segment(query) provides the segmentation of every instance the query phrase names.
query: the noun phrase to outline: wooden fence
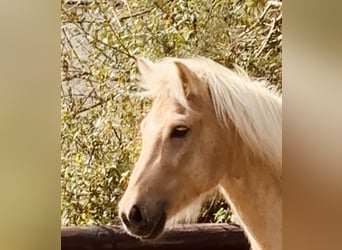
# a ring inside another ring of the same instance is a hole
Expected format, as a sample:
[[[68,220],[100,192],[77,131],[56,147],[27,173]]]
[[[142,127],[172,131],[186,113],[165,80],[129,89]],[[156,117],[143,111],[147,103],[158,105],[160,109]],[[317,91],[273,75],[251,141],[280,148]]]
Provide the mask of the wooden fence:
[[[114,250],[135,249],[139,250],[152,249],[158,250],[159,249],[195,249],[202,250],[206,249],[215,250],[223,249],[240,250],[249,250],[249,244],[241,228],[233,225],[223,224],[186,224],[182,225],[177,225],[170,229],[167,229],[163,237],[154,242],[144,242],[128,235],[121,226],[101,226],[79,227],[64,227],[61,231],[61,242],[62,250]]]

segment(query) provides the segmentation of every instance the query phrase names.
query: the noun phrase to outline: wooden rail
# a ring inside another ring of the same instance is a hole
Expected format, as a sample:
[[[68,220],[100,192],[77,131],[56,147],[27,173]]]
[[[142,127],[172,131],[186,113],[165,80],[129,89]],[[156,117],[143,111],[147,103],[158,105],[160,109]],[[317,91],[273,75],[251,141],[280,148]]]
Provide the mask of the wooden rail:
[[[121,226],[101,226],[79,227],[64,227],[61,231],[61,250],[109,250],[114,249],[118,250],[131,249],[143,250],[148,249],[195,249],[202,250],[206,249],[215,250],[220,249],[245,250],[249,250],[249,244],[243,233],[242,229],[236,226],[225,224],[186,224],[182,225],[178,225],[166,230],[165,234],[159,239],[153,242],[144,242],[128,235]]]

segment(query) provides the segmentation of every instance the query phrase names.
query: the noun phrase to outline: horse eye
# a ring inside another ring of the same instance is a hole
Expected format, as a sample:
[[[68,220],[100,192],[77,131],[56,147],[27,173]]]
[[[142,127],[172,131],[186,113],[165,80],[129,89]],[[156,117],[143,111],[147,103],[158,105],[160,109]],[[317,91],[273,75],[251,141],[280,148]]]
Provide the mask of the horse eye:
[[[176,126],[172,131],[170,135],[170,138],[182,138],[186,136],[190,129],[188,127],[184,126]]]

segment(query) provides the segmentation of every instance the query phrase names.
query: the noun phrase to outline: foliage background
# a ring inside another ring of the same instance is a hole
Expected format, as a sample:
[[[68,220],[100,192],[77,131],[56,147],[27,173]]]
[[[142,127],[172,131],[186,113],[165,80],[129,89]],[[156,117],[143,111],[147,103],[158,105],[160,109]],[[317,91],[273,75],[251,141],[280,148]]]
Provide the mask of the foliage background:
[[[251,76],[265,78],[281,90],[281,81],[282,23],[281,1],[251,0],[244,1],[232,0],[205,1],[201,0],[180,0],[172,1],[158,0],[106,1],[102,0],[72,1],[63,0],[61,6],[61,157],[61,212],[62,226],[72,225],[109,224],[119,223],[117,215],[117,204],[126,187],[131,170],[139,154],[140,148],[140,139],[137,126],[150,107],[150,100],[141,99],[133,94],[137,91],[136,78],[137,73],[133,56],[138,55],[156,59],[168,56],[186,57],[191,56],[206,56],[228,67],[232,64],[241,65]],[[231,211],[220,195],[216,194],[204,204],[198,222],[231,222]]]

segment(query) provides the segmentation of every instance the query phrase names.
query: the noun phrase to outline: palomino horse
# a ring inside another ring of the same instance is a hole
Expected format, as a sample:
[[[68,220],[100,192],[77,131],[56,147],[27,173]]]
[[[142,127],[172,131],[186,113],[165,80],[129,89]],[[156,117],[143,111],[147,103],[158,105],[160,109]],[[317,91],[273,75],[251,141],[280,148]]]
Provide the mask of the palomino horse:
[[[156,63],[141,58],[136,61],[142,77],[142,83],[147,95],[154,99],[152,108],[141,124],[142,140],[142,149],[140,157],[132,173],[128,187],[119,205],[119,212],[124,226],[130,235],[143,239],[154,239],[161,235],[167,221],[193,202],[204,193],[216,187],[221,190],[239,219],[253,249],[272,250],[280,250],[282,245],[282,137],[282,104],[281,95],[273,88],[260,81],[251,80],[242,69],[230,70],[208,59],[201,58],[189,59],[166,58]]]

